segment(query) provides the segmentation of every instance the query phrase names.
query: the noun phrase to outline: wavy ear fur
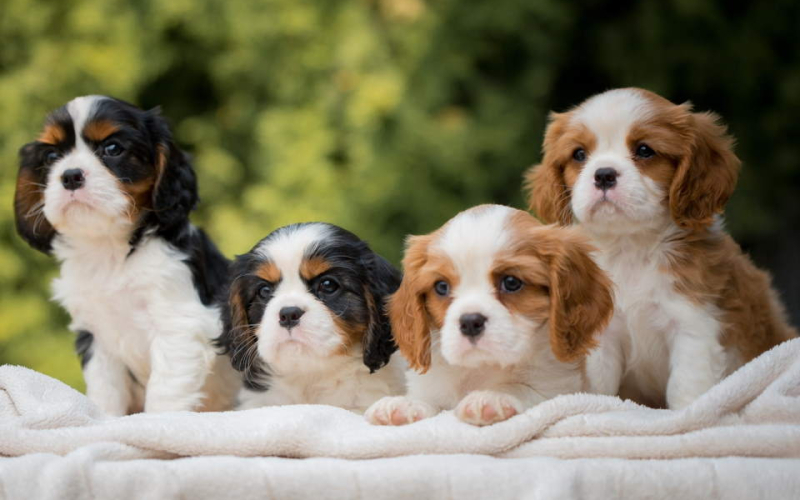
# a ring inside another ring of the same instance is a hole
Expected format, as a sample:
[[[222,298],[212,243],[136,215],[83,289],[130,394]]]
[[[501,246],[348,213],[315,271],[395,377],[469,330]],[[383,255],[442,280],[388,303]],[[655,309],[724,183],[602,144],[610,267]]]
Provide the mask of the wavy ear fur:
[[[705,227],[711,224],[715,215],[721,213],[734,190],[737,182],[741,162],[733,152],[733,139],[727,132],[727,128],[719,122],[719,117],[712,113],[691,113],[693,124],[692,130],[693,140],[691,153],[681,159],[670,188],[669,199],[672,218],[679,226],[696,229]]]
[[[536,246],[550,262],[550,339],[551,347],[557,358],[567,362],[579,360],[589,352],[596,344],[594,335],[606,327],[612,316],[614,310],[611,281],[592,259],[590,254],[592,247],[572,229],[550,227],[537,229],[545,239]]]
[[[392,354],[397,350],[392,334],[391,324],[386,309],[387,298],[398,289],[401,281],[401,275],[391,264],[382,257],[370,251],[370,254],[362,260],[367,273],[368,283],[366,293],[369,310],[369,322],[367,331],[363,341],[363,362],[373,372],[379,369],[388,363]]]
[[[240,256],[232,266],[230,274],[231,280],[221,296],[223,329],[221,335],[214,340],[214,345],[220,348],[223,354],[229,354],[234,368],[242,373],[245,385],[250,389],[262,391],[267,390],[269,386],[269,372],[268,368],[258,355],[257,350],[258,338],[255,332],[255,327],[248,314],[248,299],[245,291],[246,285],[242,277],[246,272],[248,265]]]
[[[19,167],[14,200],[14,206],[16,229],[20,236],[34,248],[49,255],[52,249],[51,244],[56,232],[43,213],[44,203],[44,191],[46,183],[47,170],[42,167],[40,158],[36,151],[36,142],[24,145],[19,151]]]
[[[389,315],[396,344],[413,369],[423,373],[429,369],[431,361],[431,341],[430,337],[431,321],[425,306],[425,294],[419,274],[421,269],[428,260],[428,248],[432,239],[431,235],[409,237],[403,263],[404,275],[398,291],[389,299]]]
[[[543,144],[543,156],[541,164],[529,168],[525,175],[525,186],[529,193],[529,208],[535,212],[539,219],[546,223],[557,223],[568,226],[572,221],[572,214],[570,204],[570,196],[563,173],[563,165],[559,162],[556,150],[556,143],[567,127],[569,120],[570,113],[551,113]]]
[[[155,143],[156,156],[155,161],[157,172],[156,182],[153,190],[152,213],[158,234],[168,236],[180,233],[188,221],[190,212],[194,209],[199,201],[198,197],[196,177],[188,156],[178,148],[174,141],[167,122],[159,113],[159,108],[148,111],[146,121]]]

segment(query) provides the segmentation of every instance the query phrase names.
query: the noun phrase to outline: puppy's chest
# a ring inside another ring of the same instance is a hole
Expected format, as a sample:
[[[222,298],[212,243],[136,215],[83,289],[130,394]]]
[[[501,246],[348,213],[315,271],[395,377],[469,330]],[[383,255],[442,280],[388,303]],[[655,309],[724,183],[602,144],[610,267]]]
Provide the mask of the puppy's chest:
[[[162,249],[151,245],[136,250],[142,250],[140,255],[122,256],[102,252],[65,259],[62,265],[60,277],[53,281],[54,298],[68,311],[72,319],[71,329],[76,330],[86,330],[93,334],[96,342],[109,352],[120,357],[139,375],[145,375],[149,368],[149,347],[154,333],[169,321],[170,300],[164,293],[186,278],[175,273],[190,273],[185,265],[170,258]],[[186,290],[189,294],[197,293],[192,290]]]
[[[676,291],[673,275],[665,270],[664,261],[661,255],[647,255],[631,253],[598,257],[600,264],[609,275],[614,283],[615,314],[621,316],[630,333],[636,340],[658,344],[668,340],[668,336],[677,328],[679,318],[688,310],[694,308],[687,299]]]

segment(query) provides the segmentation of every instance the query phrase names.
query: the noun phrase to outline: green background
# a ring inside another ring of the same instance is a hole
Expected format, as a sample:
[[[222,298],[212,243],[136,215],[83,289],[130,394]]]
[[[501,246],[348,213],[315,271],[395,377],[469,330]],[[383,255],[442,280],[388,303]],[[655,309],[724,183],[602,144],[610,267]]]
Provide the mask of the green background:
[[[730,125],[745,166],[736,195],[728,208],[728,227],[759,264],[771,269],[792,311],[800,306],[798,285],[800,141],[800,2],[789,0],[744,3],[706,0],[574,2],[559,0],[269,0],[158,0],[133,2],[101,0],[0,0],[0,283],[0,362],[26,365],[83,388],[66,314],[49,301],[49,282],[58,270],[51,259],[27,247],[14,233],[12,203],[19,147],[35,137],[46,112],[81,94],[109,94],[146,107],[161,105],[180,143],[194,155],[203,201],[193,220],[206,228],[228,256],[244,252],[276,226],[303,220],[327,220],[355,231],[391,260],[399,262],[404,234],[429,232],[461,209],[487,201],[524,207],[521,173],[538,160],[547,111],[564,109],[597,92],[617,86],[642,86],[678,102],[692,100],[698,109],[718,111]]]

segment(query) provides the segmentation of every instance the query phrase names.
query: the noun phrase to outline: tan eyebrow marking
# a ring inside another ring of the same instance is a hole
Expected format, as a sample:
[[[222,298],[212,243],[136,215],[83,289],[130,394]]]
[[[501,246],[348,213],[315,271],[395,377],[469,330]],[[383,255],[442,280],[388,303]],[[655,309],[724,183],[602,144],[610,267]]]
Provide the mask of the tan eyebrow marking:
[[[84,127],[83,134],[89,141],[100,142],[119,130],[119,126],[108,120],[95,120],[90,122]]]
[[[38,142],[54,145],[58,144],[66,139],[66,132],[61,125],[52,123],[46,125],[37,139]]]

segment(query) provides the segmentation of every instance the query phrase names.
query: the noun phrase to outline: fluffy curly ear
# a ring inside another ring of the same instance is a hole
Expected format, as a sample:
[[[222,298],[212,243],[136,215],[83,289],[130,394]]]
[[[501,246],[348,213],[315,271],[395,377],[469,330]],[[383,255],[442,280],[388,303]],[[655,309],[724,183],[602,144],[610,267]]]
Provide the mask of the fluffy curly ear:
[[[572,214],[570,206],[570,194],[564,178],[563,169],[556,150],[556,142],[563,133],[569,121],[568,113],[550,113],[550,122],[547,128],[543,145],[543,158],[541,164],[529,168],[525,175],[525,186],[529,193],[529,206],[541,220],[547,223],[559,223],[566,226],[572,222]]]
[[[672,218],[680,226],[695,229],[705,227],[712,223],[715,215],[722,212],[735,187],[740,167],[740,159],[732,152],[733,140],[727,133],[727,128],[719,122],[718,116],[712,113],[694,113],[691,115],[693,140],[690,153],[681,159],[670,187],[669,200]]]
[[[198,202],[196,177],[187,155],[177,147],[173,140],[172,135],[166,120],[159,113],[159,108],[148,111],[147,124],[155,143],[156,159],[155,157],[156,178],[152,196],[152,203],[153,215],[160,234],[165,234],[182,229],[188,221],[189,213],[194,209]]]
[[[393,338],[391,326],[386,309],[387,298],[398,289],[401,281],[400,273],[387,261],[377,254],[370,252],[368,256],[363,259],[368,281],[366,296],[369,309],[369,321],[367,331],[362,341],[363,345],[363,362],[373,372],[386,365],[397,348]]]
[[[431,321],[425,306],[425,285],[419,272],[428,260],[428,248],[432,239],[431,235],[409,237],[405,254],[403,261],[404,275],[399,288],[389,301],[389,313],[393,334],[398,347],[412,368],[422,373],[426,372],[430,366],[431,358],[431,341],[430,337]]]
[[[214,340],[214,344],[221,349],[222,353],[230,355],[231,363],[236,370],[242,372],[245,384],[248,388],[261,391],[269,389],[269,369],[258,354],[258,338],[255,330],[257,326],[252,323],[248,313],[248,303],[249,299],[246,290],[246,266],[238,258],[231,268],[231,281],[223,293],[221,302],[223,327],[221,335]]]
[[[34,248],[45,253],[50,253],[52,240],[56,232],[43,213],[44,205],[44,191],[47,180],[47,171],[42,165],[41,159],[37,151],[37,143],[33,142],[22,147],[19,152],[20,161],[14,200],[14,204],[16,228],[21,237]]]
[[[614,310],[611,281],[589,256],[593,248],[573,230],[552,227],[539,229],[547,232],[547,243],[538,246],[550,261],[550,339],[551,347],[557,358],[563,361],[576,361],[586,355],[590,349],[596,345],[594,335],[606,327],[612,316]]]

